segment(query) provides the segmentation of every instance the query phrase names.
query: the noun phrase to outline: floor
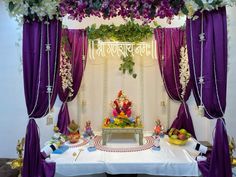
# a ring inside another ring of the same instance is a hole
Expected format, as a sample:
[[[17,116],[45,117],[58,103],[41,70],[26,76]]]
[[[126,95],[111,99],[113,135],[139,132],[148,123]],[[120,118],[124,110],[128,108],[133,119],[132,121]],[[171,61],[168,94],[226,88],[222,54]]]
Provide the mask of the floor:
[[[91,175],[77,176],[80,177],[137,177],[134,175],[110,175],[106,176],[105,174],[97,174],[95,175]],[[140,174],[136,176],[139,177],[166,177],[164,176],[156,176],[150,175]],[[59,175],[54,176],[57,177],[64,177],[66,176]]]
[[[1,158],[0,159],[0,177],[17,177],[19,173],[18,172],[17,170],[12,170],[10,166],[11,165],[5,164],[8,162],[12,160],[13,159]]]

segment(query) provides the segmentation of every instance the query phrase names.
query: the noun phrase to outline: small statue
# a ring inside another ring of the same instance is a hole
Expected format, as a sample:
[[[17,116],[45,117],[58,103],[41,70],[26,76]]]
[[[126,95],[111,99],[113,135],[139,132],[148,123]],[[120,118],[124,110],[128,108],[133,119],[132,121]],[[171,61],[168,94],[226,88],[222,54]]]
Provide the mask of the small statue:
[[[68,139],[70,142],[70,143],[74,144],[72,143],[77,143],[79,141],[80,137],[79,128],[78,124],[75,123],[73,119],[72,121],[67,128],[70,133],[69,132]]]
[[[162,136],[164,135],[164,130],[163,132],[164,128],[161,123],[160,119],[157,119],[156,122],[156,124],[154,128],[154,132],[153,135],[157,135]]]
[[[85,130],[84,134],[82,135],[86,138],[87,137],[93,137],[94,135],[93,131],[91,127],[91,121],[86,121]]]

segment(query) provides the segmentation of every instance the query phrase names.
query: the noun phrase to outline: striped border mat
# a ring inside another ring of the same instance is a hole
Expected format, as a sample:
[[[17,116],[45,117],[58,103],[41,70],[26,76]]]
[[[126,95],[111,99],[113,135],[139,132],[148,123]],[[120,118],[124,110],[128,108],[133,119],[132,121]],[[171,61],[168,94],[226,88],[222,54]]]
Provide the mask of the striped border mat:
[[[149,149],[153,147],[154,141],[153,137],[150,136],[144,137],[146,140],[145,144],[143,145],[138,145],[135,147],[122,147],[120,148],[110,147],[102,145],[102,137],[100,136],[96,136],[94,140],[95,145],[96,149],[103,151],[110,152],[134,152],[141,151]]]
[[[69,148],[75,148],[83,146],[87,144],[88,142],[88,140],[84,138],[80,138],[79,142],[77,143],[71,144],[68,140],[65,144],[65,145],[69,146]]]

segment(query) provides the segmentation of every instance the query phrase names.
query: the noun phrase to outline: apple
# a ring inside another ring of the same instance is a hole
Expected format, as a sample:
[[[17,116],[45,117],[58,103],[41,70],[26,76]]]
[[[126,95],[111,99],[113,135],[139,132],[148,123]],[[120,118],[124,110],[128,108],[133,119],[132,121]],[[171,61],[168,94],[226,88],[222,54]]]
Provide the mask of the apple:
[[[182,140],[186,140],[187,138],[185,134],[180,133],[178,136],[178,139]]]

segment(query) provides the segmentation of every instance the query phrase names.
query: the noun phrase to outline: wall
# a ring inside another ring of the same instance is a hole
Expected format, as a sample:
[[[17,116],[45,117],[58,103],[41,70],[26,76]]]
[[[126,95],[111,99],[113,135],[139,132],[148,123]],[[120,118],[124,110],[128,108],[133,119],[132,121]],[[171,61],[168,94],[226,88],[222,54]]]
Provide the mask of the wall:
[[[228,72],[228,80],[227,99],[227,107],[225,116],[228,133],[229,135],[234,137],[235,141],[236,139],[236,127],[235,129],[236,121],[236,116],[235,118],[236,112],[236,108],[235,110],[236,102],[236,94],[235,90],[236,86],[236,59],[235,61],[236,53],[235,47],[236,45],[236,18],[235,20],[236,12],[236,7],[232,7],[234,8],[229,8],[227,9],[228,19],[228,37],[229,41],[228,42],[229,50],[228,57],[229,55]],[[234,154],[236,155],[236,151]]]
[[[15,44],[18,38],[20,31],[17,31],[17,25],[15,21],[9,17],[2,2],[0,2],[0,39],[1,39],[0,46],[0,56],[1,60],[0,69],[0,89],[1,87],[0,96],[1,100],[0,111],[1,116],[0,121],[0,137],[1,141],[0,152],[0,157],[12,157],[16,155],[15,150],[15,145],[18,139],[24,136],[25,132],[26,120],[26,113],[23,93],[22,76],[22,72],[19,71],[20,69],[19,52],[16,47]]]
[[[21,45],[17,48],[15,45],[20,33],[21,35],[21,30],[17,30],[17,24],[12,17],[10,18],[2,1],[0,1],[0,59],[1,62],[0,67],[0,97],[1,101],[0,108],[0,139],[2,143],[0,147],[0,157],[16,157],[15,147],[17,140],[25,135],[27,120],[26,108],[25,104],[22,77],[22,72],[19,68],[21,67],[20,61]],[[231,38],[229,42],[230,47],[229,52],[229,64],[228,93],[227,97],[228,101],[228,105],[226,115],[226,121],[229,134],[236,136],[236,130],[234,126],[236,122],[234,115],[236,115],[236,111],[235,107],[236,103],[235,99],[236,95],[234,91],[236,87],[236,81],[235,72],[236,62],[233,57],[236,56],[236,50],[233,49],[236,45],[236,19],[234,19],[236,14],[236,8],[231,8],[229,11],[230,24],[229,31]],[[211,140],[211,134],[212,130],[209,128],[214,126],[213,124],[206,120],[197,116],[195,108],[196,108],[193,97],[189,102],[190,109],[192,114],[196,132],[199,139],[204,140]],[[45,142],[52,132],[52,126],[46,126],[46,118],[37,121],[40,129],[41,143]],[[78,116],[77,109],[77,99],[72,103],[70,104],[71,116],[75,118]],[[178,105],[174,103],[170,103],[170,107],[171,111],[170,116],[172,119],[175,117]],[[95,22],[94,20],[87,20],[78,27],[83,28]],[[58,110],[61,103],[58,100],[55,109],[54,116],[56,120]],[[178,26],[184,22],[177,19],[171,24],[174,26]],[[124,22],[120,18],[118,23]],[[77,24],[75,24],[74,28],[78,28]],[[162,21],[163,25],[166,21]],[[111,23],[110,21],[105,23]]]
[[[15,157],[17,156],[15,148],[16,148],[17,140],[25,136],[26,128],[28,120],[26,109],[23,86],[23,78],[22,67],[20,59],[21,53],[21,41],[18,40],[21,38],[22,28],[18,26],[18,25],[13,18],[10,18],[5,6],[1,0],[0,2],[0,40],[1,38],[0,47],[0,59],[1,63],[0,66],[0,97],[1,101],[0,106],[0,138],[1,142],[0,151],[0,157]],[[48,138],[52,132],[52,125],[46,127],[46,118],[36,121],[40,129],[41,143],[42,144],[48,140]],[[56,104],[55,109],[55,118],[58,111],[58,106]]]

